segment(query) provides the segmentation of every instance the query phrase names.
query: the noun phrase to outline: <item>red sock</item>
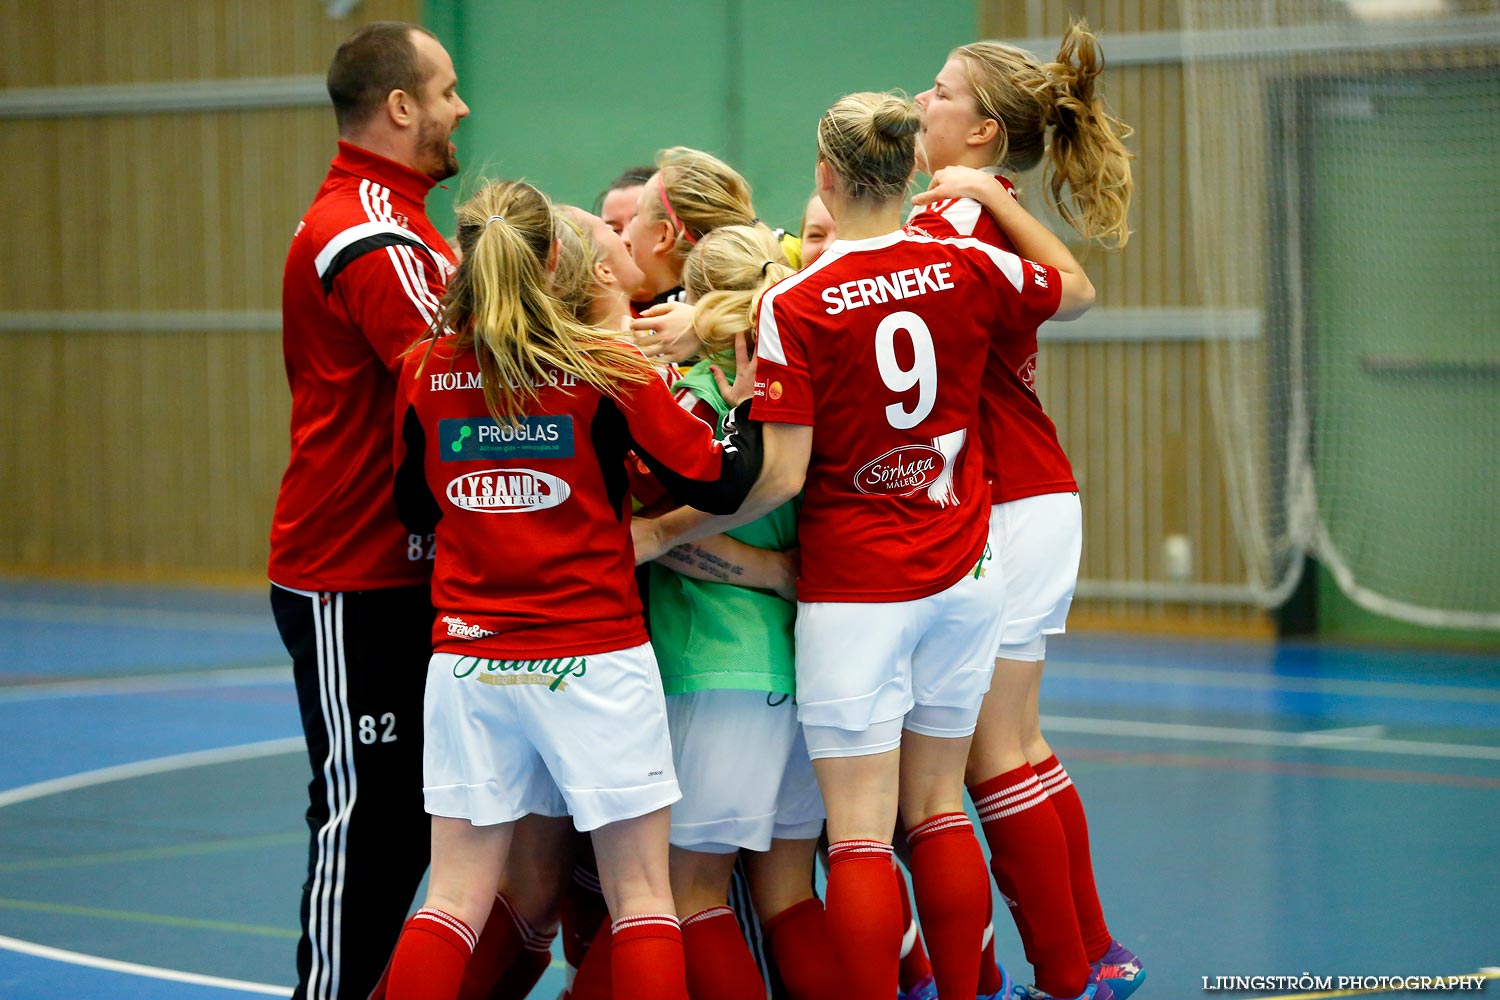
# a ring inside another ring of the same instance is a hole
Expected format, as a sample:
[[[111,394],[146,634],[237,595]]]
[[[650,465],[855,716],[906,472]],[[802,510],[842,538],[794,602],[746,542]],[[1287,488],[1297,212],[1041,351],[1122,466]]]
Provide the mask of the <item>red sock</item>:
[[[608,912],[597,874],[591,867],[581,863],[576,865],[564,893],[560,909],[561,927],[564,957],[574,976],[580,973],[587,953],[591,945],[598,937],[600,929],[608,926]]]
[[[598,931],[581,958],[577,973],[569,987],[568,1000],[612,1000],[612,963],[611,959],[612,929],[606,922]]]
[[[1091,962],[1099,960],[1109,948],[1113,940],[1104,918],[1096,887],[1092,865],[1087,822],[1081,800],[1069,776],[1054,754],[1040,763],[1033,765],[1033,769],[1047,792],[1062,825],[1068,847],[1070,880],[1075,908],[1087,956]]]
[[[847,980],[842,996],[851,1000],[889,1000],[898,989],[900,948],[902,937],[899,900],[891,846],[878,841],[846,840],[830,844],[826,908],[828,931]]]
[[[611,945],[611,978],[615,1000],[688,1000],[684,959],[682,930],[676,917],[670,914],[637,914],[623,918],[613,923]]]
[[[898,868],[896,878],[901,897],[903,932],[902,949],[899,970],[899,982],[901,990],[908,991],[923,979],[932,977],[933,972],[920,930],[913,915],[906,878]]]
[[[1062,826],[1040,781],[1027,764],[971,786],[971,793],[992,853],[991,863],[1001,888],[1012,886],[1006,895],[1015,900],[1025,914],[1030,933],[1028,956],[1035,969],[1037,988],[1058,997],[1074,997],[1084,991],[1089,973],[1068,878],[1068,852]]]
[[[726,905],[703,910],[683,920],[681,929],[689,995],[694,1000],[765,1000],[766,986],[732,909]]]
[[[980,952],[988,907],[989,888],[983,855],[966,812],[952,812],[932,816],[908,830],[915,897],[926,935],[941,1000],[964,1000],[977,994]]]
[[[539,949],[528,946],[522,949],[519,955],[502,975],[487,1000],[526,1000],[538,981],[550,966],[552,961],[551,943],[554,938],[548,937],[546,947]]]
[[[979,976],[977,994],[983,996],[991,995],[1000,991],[1004,984],[995,955],[993,915],[993,899],[990,900],[989,914],[983,936],[983,946],[981,952]]]
[[[497,892],[495,902],[467,966],[459,996],[461,1000],[489,1000],[498,982],[524,948],[545,941],[550,948],[550,938],[540,934],[520,915],[503,895]]]
[[[1016,927],[1021,940],[1027,961],[1034,965],[1036,960],[1033,951],[1030,927],[1024,914],[1015,900],[1015,887],[1008,875],[995,866],[992,859],[992,871],[996,885]]]
[[[389,976],[387,994],[390,1000],[444,1000],[457,997],[467,962],[475,947],[476,935],[466,923],[440,909],[423,907],[407,921],[397,945]]]
[[[765,922],[764,929],[779,973],[793,1000],[823,1000],[841,995],[843,988],[843,979],[839,972],[841,966],[831,958],[832,950],[823,902],[815,897],[795,904]]]

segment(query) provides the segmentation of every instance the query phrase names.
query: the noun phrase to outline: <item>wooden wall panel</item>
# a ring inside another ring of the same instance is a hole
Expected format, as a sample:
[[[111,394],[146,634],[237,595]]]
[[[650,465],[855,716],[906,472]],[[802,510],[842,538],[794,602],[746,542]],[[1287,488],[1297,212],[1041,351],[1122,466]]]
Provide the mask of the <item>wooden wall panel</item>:
[[[0,432],[5,490],[0,492],[0,565],[37,571],[226,574],[263,573],[270,513],[286,456],[289,403],[276,331],[212,332],[11,333],[0,336],[0,396],[14,415]]]
[[[1212,347],[1205,341],[1147,340],[1081,344],[1044,342],[1038,366],[1038,389],[1075,467],[1084,501],[1085,539],[1081,576],[1084,582],[1168,584],[1162,546],[1170,534],[1188,537],[1194,563],[1191,583],[1234,587],[1245,582],[1245,567],[1234,532],[1219,437],[1216,432],[1207,383],[1215,361]],[[1179,64],[1108,67],[1100,91],[1116,114],[1136,129],[1128,144],[1136,156],[1131,242],[1121,254],[1090,251],[1083,261],[1098,289],[1100,308],[1203,307],[1189,190],[1190,139],[1184,101],[1184,71]],[[987,37],[1060,40],[1071,15],[1081,15],[1101,38],[1108,64],[1111,36],[1179,30],[1178,0],[1085,0],[1079,4],[1044,0],[1032,3],[982,2],[979,21]],[[1201,623],[1205,626],[1264,627],[1264,612],[1250,604],[1185,604],[1160,601],[1085,599],[1078,603],[1084,617]],[[1023,180],[1027,207],[1047,218],[1039,170]],[[1056,48],[1042,48],[1037,55],[1050,59]]]
[[[289,403],[277,329],[150,330],[0,331],[0,393],[7,415],[0,433],[0,566],[31,571],[254,579],[263,576],[271,508],[287,456]],[[336,150],[331,110],[301,108],[10,120],[0,130],[0,160],[8,170],[4,211],[21,238],[0,248],[0,302],[6,312],[277,311],[286,244]],[[185,4],[163,17],[160,6],[136,0],[109,4],[0,0],[0,78],[4,87],[86,85],[324,73],[336,44],[360,23],[381,18],[415,21],[421,14],[419,0],[366,0],[352,19],[330,20],[309,0]]]
[[[0,0],[0,21],[8,29],[0,35],[0,87],[76,86],[228,78],[323,74],[336,45],[359,24],[384,19],[419,21],[421,0],[363,0],[351,18],[327,18],[321,0],[260,0],[256,2],[200,1],[167,5],[149,0]]]
[[[330,112],[319,109],[268,109],[203,113],[45,119],[9,121],[0,132],[0,158],[7,164],[20,224],[36,237],[0,249],[0,296],[7,310],[68,309],[72,310],[277,309],[285,246],[336,152]]]

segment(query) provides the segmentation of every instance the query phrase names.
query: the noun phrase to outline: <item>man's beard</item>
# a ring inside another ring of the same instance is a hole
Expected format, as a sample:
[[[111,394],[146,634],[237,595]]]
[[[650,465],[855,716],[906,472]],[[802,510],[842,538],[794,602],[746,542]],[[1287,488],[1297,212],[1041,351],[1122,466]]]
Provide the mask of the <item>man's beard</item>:
[[[441,181],[454,176],[459,172],[459,164],[456,156],[450,149],[451,130],[445,130],[439,122],[430,119],[423,122],[419,134],[419,148],[427,158],[427,175],[435,181]]]

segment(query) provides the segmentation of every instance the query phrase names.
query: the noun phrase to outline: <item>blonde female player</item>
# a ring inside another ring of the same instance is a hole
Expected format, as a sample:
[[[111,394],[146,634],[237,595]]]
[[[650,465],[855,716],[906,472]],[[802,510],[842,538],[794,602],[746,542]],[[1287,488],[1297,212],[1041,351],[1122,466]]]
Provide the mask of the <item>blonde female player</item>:
[[[511,841],[508,868],[497,893],[494,908],[467,967],[459,1000],[518,1000],[525,997],[551,961],[551,947],[560,920],[570,988],[606,912],[587,835],[574,835],[570,818],[529,815],[518,822]],[[555,263],[548,280],[549,291],[578,320],[602,330],[621,331],[628,327],[630,301],[643,278],[620,238],[602,219],[573,206],[555,205]],[[779,553],[751,547],[724,536],[702,543],[700,557],[679,570],[713,580],[702,568],[736,567],[745,586],[789,589],[791,574]],[[597,968],[596,990],[608,992],[608,962]],[[580,1000],[590,992],[589,983],[578,984]],[[685,937],[702,936],[700,921]],[[710,413],[707,421],[717,427],[720,416]],[[695,967],[690,958],[688,967],[690,982]]]
[[[607,914],[587,834],[574,833],[571,818],[532,815],[519,819],[511,838],[507,867],[497,891],[492,911],[467,966],[459,1000],[522,1000],[550,965],[552,946],[561,922],[569,985]],[[643,278],[620,238],[602,219],[575,207],[559,205],[554,206],[554,258],[547,281],[549,291],[580,322],[603,330],[622,331],[628,328],[631,300]],[[383,1000],[383,991],[370,1000]]]
[[[755,225],[758,220],[751,199],[751,186],[736,170],[710,154],[683,146],[663,150],[656,156],[657,171],[642,186],[636,211],[622,234],[645,278],[640,298],[655,302],[632,323],[638,345],[649,357],[681,363],[694,358],[701,346],[691,331],[691,310],[683,303],[682,274],[689,252],[710,230],[727,225]]]
[[[556,206],[561,225],[558,230],[561,249],[566,249],[569,236],[576,239],[578,253],[586,263],[586,274],[572,282],[566,290],[560,290],[559,295],[579,319],[589,325],[608,330],[627,331],[632,315],[630,307],[645,281],[643,273],[633,259],[621,236],[600,217],[575,206]]]
[[[898,885],[901,895],[904,930],[900,966],[901,1000],[924,1000],[936,994],[932,970],[918,925],[913,914],[905,875],[898,872]],[[837,225],[818,195],[814,192],[805,206],[801,221],[799,247],[801,267],[811,266],[828,246],[837,239]],[[989,992],[999,991],[1004,984],[996,969],[996,981]],[[981,964],[981,986],[985,984],[985,974],[989,971]],[[898,838],[898,849],[903,847]]]
[[[799,521],[802,567],[795,639],[799,716],[828,814],[829,856],[826,921],[846,979],[846,998],[887,1000],[895,994],[902,927],[891,842],[898,811],[908,830],[918,906],[931,935],[933,963],[942,1000],[975,997],[980,941],[988,906],[982,854],[962,806],[964,765],[1002,621],[1000,579],[988,572],[988,504],[982,462],[967,440],[978,429],[979,376],[992,332],[1081,314],[1092,303],[1093,287],[1065,251],[1058,267],[1028,261],[974,241],[939,242],[900,230],[904,191],[914,169],[917,108],[892,95],[867,93],[845,96],[824,115],[818,127],[817,190],[838,225],[839,238],[814,265],[776,285],[760,300],[755,416],[765,422],[766,468],[745,507],[732,518],[666,515],[651,545],[714,531],[772,508],[806,485]]]
[[[433,856],[427,900],[405,927],[392,964],[389,998],[455,998],[473,945],[489,914],[515,822],[525,815],[572,815],[577,829],[591,831],[613,921],[614,997],[686,1000],[680,935],[667,877],[668,805],[678,798],[660,683],[632,580],[624,457],[632,447],[675,494],[721,512],[739,505],[759,464],[754,433],[720,445],[709,426],[680,410],[651,364],[632,347],[572,319],[548,292],[547,270],[555,264],[553,213],[544,195],[522,182],[496,182],[481,189],[457,213],[463,261],[449,286],[430,341],[412,350],[403,369],[397,396],[396,494],[402,520],[437,533],[433,597],[439,610],[425,699],[424,797],[433,819]]]
[[[730,562],[713,558],[692,543],[667,552],[652,568],[652,634],[665,684],[674,755],[684,798],[674,807],[671,832],[673,894],[683,914],[690,994],[697,1000],[762,1000],[766,986],[727,901],[736,856],[742,859],[751,897],[789,994],[797,1000],[818,1000],[842,992],[837,970],[827,961],[827,937],[822,905],[812,892],[812,865],[825,815],[796,714],[792,631],[795,617],[793,574],[788,573],[783,597],[747,583]],[[754,312],[764,291],[792,272],[774,235],[764,227],[740,225],[715,228],[694,247],[683,270],[688,302],[694,304],[694,327],[707,355],[673,386],[685,407],[716,424],[730,409],[715,369],[737,370],[736,344],[754,343]],[[796,546],[796,511],[789,502],[730,535],[770,553]],[[680,571],[697,561],[719,570],[717,580],[694,579]]]
[[[968,784],[992,851],[992,867],[1037,973],[1033,996],[1077,996],[1089,981],[1098,981],[1123,1000],[1145,979],[1137,957],[1111,937],[1095,889],[1084,812],[1076,790],[1039,730],[1038,701],[1047,634],[1062,633],[1077,578],[1082,532],[1079,493],[1067,458],[1034,390],[1037,340],[1035,328],[1014,330],[992,342],[980,394],[990,468],[995,567],[1005,582],[1007,622],[968,763]],[[954,49],[930,89],[915,98],[922,111],[922,143],[934,186],[917,197],[909,228],[937,237],[973,237],[1024,256],[1045,255],[1059,243],[1021,208],[1001,172],[1025,171],[1045,160],[1051,201],[1081,235],[1114,249],[1129,238],[1126,217],[1133,187],[1124,139],[1130,130],[1110,114],[1093,90],[1103,62],[1097,40],[1080,22],[1069,27],[1056,61],[1042,66],[1031,54],[999,42],[980,42]]]

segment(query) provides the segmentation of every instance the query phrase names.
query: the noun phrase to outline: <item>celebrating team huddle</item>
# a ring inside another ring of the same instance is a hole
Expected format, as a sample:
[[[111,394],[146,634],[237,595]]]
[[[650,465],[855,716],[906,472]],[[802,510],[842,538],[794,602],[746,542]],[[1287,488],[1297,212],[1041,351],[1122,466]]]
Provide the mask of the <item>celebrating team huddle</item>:
[[[1084,314],[1096,293],[1067,245],[1023,209],[1003,174],[1047,162],[1052,200],[1083,237],[1122,247],[1131,188],[1125,128],[1092,92],[1101,62],[1095,37],[1073,25],[1054,64],[992,41],[960,47],[915,102],[887,93],[850,93],[827,110],[808,141],[817,158],[800,240],[760,223],[745,178],[709,153],[674,146],[609,187],[601,218],[518,181],[486,182],[459,207],[451,249],[421,209],[426,190],[458,169],[449,135],[467,112],[445,51],[425,29],[380,21],[345,42],[329,74],[342,138],[338,160],[294,239],[287,266],[287,366],[294,393],[293,452],[273,528],[272,602],[294,663],[313,768],[297,997],[522,999],[540,980],[560,928],[571,1000],[762,1000],[1035,997],[1125,999],[1146,979],[1139,960],[1108,931],[1094,887],[1086,820],[1075,788],[1040,733],[1036,704],[1047,635],[1062,632],[1077,575],[1082,525],[1076,482],[1033,388],[1039,325]],[[1034,985],[1016,984],[995,960],[992,873],[1034,968]],[[430,850],[430,880],[423,906],[402,923]],[[988,868],[964,799],[969,795],[991,852]],[[903,220],[916,171],[932,178]],[[374,740],[355,740],[353,719],[369,719]]]

